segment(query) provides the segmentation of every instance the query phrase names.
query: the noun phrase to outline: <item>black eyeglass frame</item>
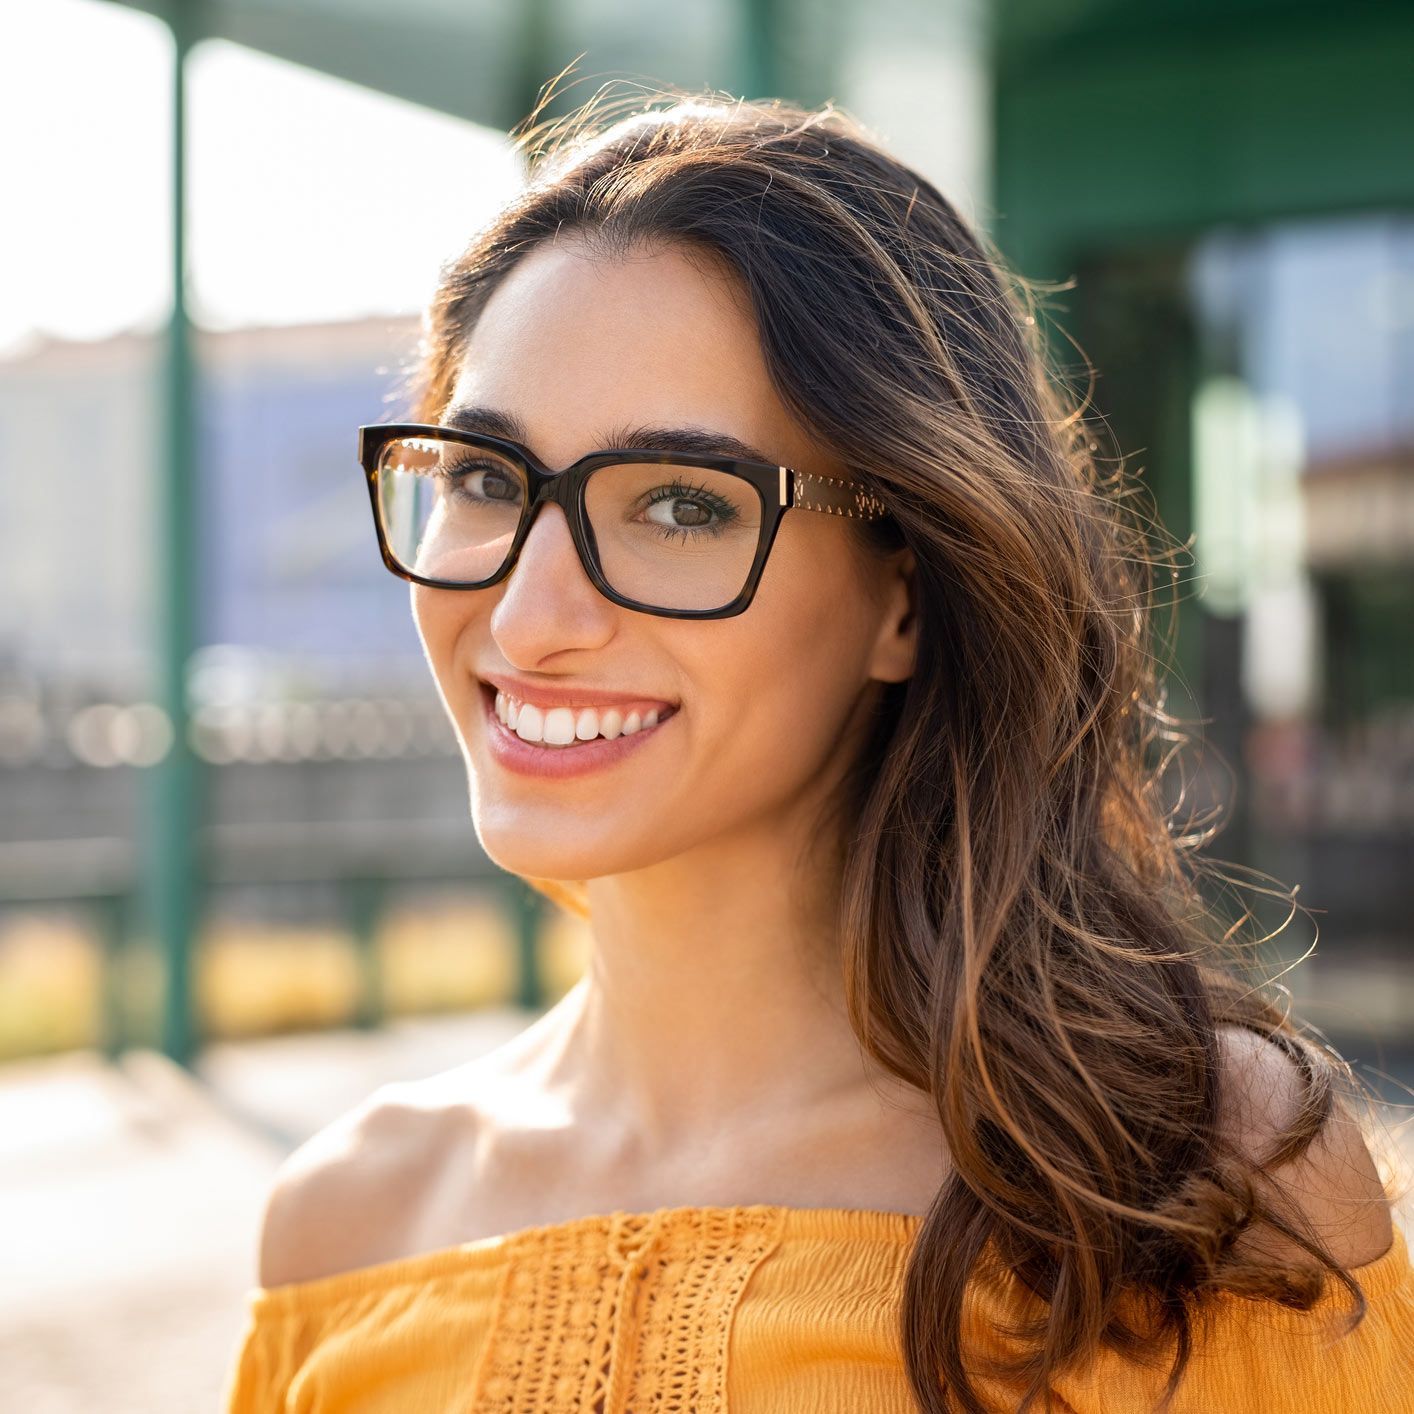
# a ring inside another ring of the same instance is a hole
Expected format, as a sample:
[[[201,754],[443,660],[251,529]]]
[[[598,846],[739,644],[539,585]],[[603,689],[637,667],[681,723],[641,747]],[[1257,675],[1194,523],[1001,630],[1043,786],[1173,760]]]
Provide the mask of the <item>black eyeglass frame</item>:
[[[637,611],[678,619],[719,619],[741,614],[752,601],[785,511],[799,509],[865,520],[883,519],[889,512],[877,494],[864,484],[721,454],[665,452],[657,449],[617,448],[591,452],[557,473],[550,470],[521,444],[497,436],[430,424],[402,422],[358,427],[358,457],[365,473],[380,554],[387,569],[400,578],[429,587],[459,590],[491,588],[511,574],[540,507],[549,501],[561,506],[581,563],[593,586],[612,603]],[[713,609],[671,609],[630,599],[614,590],[602,572],[586,512],[584,490],[589,476],[599,467],[629,462],[694,467],[732,473],[755,487],[762,509],[757,549],[741,592],[727,604]],[[414,437],[434,438],[494,452],[517,463],[526,476],[528,493],[505,560],[496,574],[482,581],[450,581],[423,576],[401,564],[391,552],[380,508],[378,478],[381,454],[389,442]]]

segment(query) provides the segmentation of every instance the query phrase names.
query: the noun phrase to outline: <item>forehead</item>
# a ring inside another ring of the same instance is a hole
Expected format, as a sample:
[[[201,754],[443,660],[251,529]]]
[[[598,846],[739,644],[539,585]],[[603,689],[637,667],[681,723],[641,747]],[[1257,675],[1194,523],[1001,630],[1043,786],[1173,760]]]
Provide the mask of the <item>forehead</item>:
[[[526,427],[528,448],[553,468],[606,444],[604,430],[625,425],[688,425],[719,431],[764,450],[768,459],[822,469],[822,453],[786,409],[770,380],[746,295],[733,273],[712,256],[669,246],[613,257],[592,252],[580,239],[568,238],[536,247],[513,268],[489,299],[466,344],[448,407],[474,404],[510,412]]]

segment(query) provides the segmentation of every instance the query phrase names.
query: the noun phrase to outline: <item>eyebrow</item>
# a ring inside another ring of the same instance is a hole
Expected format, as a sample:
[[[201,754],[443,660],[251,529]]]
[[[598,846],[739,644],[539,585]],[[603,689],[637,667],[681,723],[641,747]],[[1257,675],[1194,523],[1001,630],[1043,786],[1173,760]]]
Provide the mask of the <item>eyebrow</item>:
[[[728,434],[700,427],[684,426],[625,425],[607,429],[601,448],[633,448],[668,453],[721,455],[777,466],[778,462],[750,444]],[[528,440],[525,424],[515,415],[500,409],[475,405],[461,405],[447,412],[442,419],[442,426],[499,437],[525,444]]]

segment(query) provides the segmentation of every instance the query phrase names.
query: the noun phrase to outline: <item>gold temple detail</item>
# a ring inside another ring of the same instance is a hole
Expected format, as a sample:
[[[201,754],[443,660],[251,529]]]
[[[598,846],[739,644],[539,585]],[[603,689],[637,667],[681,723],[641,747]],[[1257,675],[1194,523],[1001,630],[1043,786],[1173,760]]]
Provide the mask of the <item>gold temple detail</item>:
[[[879,519],[888,513],[883,501],[872,491],[856,482],[795,470],[795,505],[804,509],[866,520]]]

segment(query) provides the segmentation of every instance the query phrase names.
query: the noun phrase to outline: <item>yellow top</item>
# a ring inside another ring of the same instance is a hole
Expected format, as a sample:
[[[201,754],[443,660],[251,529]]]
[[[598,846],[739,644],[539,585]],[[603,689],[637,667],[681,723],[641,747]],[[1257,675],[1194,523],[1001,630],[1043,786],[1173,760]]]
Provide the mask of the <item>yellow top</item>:
[[[334,1413],[588,1414],[916,1414],[897,1331],[902,1276],[919,1217],[857,1209],[803,1209],[763,1204],[596,1215],[529,1228],[295,1284],[250,1290],[248,1322],[225,1391],[227,1414]],[[1333,1340],[1349,1304],[1344,1288],[1333,1283],[1311,1313],[1221,1293],[1219,1318],[1196,1348],[1170,1414],[1414,1414],[1414,1274],[1404,1234],[1396,1224],[1393,1245],[1382,1257],[1353,1270],[1370,1304],[1364,1320],[1351,1335]],[[1148,1414],[1165,1384],[1169,1360],[1147,1371],[1107,1351],[1088,1371],[1056,1381],[1056,1414]],[[979,1273],[968,1290],[965,1335],[978,1351],[1015,1353],[1016,1345],[1001,1346],[997,1322],[1018,1315],[1017,1297],[1037,1301],[1009,1272]],[[1019,1392],[990,1383],[980,1386],[999,1409],[1015,1410]]]

